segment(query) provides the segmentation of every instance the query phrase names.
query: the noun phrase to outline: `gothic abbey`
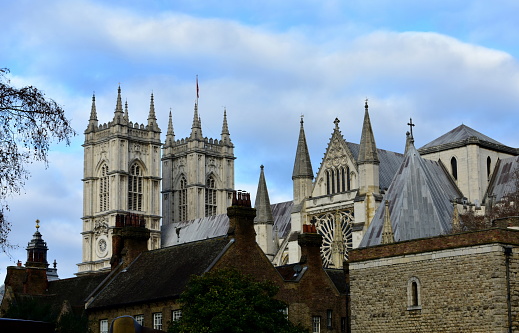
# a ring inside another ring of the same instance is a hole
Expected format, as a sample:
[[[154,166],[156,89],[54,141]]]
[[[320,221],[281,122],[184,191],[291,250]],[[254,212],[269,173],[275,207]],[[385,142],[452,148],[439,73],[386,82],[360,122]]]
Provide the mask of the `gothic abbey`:
[[[350,251],[355,248],[446,234],[451,228],[456,216],[468,207],[482,215],[486,207],[502,198],[508,185],[497,179],[497,171],[511,172],[504,165],[511,162],[518,154],[517,149],[502,144],[464,125],[458,127],[419,149],[415,149],[411,121],[404,154],[377,148],[366,100],[360,144],[345,139],[339,128],[340,119],[335,119],[333,132],[321,164],[315,174],[311,164],[302,118],[293,171],[293,201],[270,204],[263,166],[261,169],[255,206],[257,211],[255,226],[257,241],[269,259],[277,266],[299,262],[302,253],[296,239],[305,225],[313,224],[323,237],[321,252],[324,267],[341,268]],[[234,188],[234,154],[225,111],[220,139],[203,137],[198,107],[195,103],[190,137],[175,139],[171,112],[164,144],[160,140],[160,130],[157,124],[152,94],[147,124],[132,123],[129,119],[127,104],[123,111],[120,87],[113,120],[107,124],[98,125],[94,97],[85,139],[83,242],[83,258],[78,274],[109,269],[112,255],[112,230],[116,225],[117,216],[123,214],[137,214],[144,217],[146,227],[152,232],[147,248],[154,249],[224,235],[228,232],[229,222],[225,211],[230,204]],[[162,212],[159,206],[162,195]]]

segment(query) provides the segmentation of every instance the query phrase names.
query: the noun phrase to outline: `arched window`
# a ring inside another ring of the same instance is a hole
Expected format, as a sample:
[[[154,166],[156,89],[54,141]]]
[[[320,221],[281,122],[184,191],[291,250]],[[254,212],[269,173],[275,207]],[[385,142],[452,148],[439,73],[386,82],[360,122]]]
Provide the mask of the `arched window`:
[[[109,210],[109,184],[108,167],[105,163],[101,167],[100,173],[99,184],[99,210],[101,211],[105,211]]]
[[[180,183],[179,204],[179,221],[186,221],[187,219],[187,182],[184,176],[181,177]]]
[[[407,297],[408,299],[407,310],[417,310],[421,309],[421,297],[420,282],[418,278],[416,277],[412,277],[408,280],[407,291]]]
[[[339,169],[336,169],[335,172],[336,172],[337,186],[336,193],[340,193],[341,191],[341,180],[340,178],[341,174]]]
[[[344,182],[346,182],[345,171],[344,167],[341,167],[341,183],[342,191],[346,191],[347,189],[346,183]]]
[[[451,160],[451,165],[452,175],[456,181],[458,178],[457,161],[455,157],[452,157]]]
[[[335,173],[333,169],[331,170],[330,171],[331,184],[330,188],[331,192],[330,194],[332,194],[336,192],[335,189]]]
[[[143,175],[141,167],[136,163],[131,165],[129,174],[128,183],[128,210],[141,211],[142,209],[143,187]]]
[[[491,178],[490,177],[491,171],[491,159],[488,155],[487,160],[487,179]]]
[[[326,177],[326,191],[327,189],[326,193],[327,195],[331,194],[330,185],[331,180],[330,179],[330,174],[328,170],[325,171]]]
[[[346,181],[347,187],[346,187],[349,192],[351,189],[351,180],[350,169],[348,166],[346,170],[347,176],[346,174],[347,179]]]
[[[217,199],[217,192],[214,178],[212,176],[208,177],[206,181],[205,196],[205,216],[211,216],[216,215]]]

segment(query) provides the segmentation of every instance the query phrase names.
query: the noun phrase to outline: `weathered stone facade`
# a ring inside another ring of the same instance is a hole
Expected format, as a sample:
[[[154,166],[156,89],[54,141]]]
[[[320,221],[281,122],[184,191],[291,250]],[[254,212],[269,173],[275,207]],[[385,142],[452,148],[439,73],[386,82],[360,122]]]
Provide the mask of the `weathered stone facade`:
[[[519,307],[519,288],[516,277],[519,272],[519,232],[515,230],[493,229],[477,232],[430,238],[354,250],[350,252],[349,272],[351,295],[351,332],[507,332],[511,321],[512,331],[519,331],[518,319]],[[511,299],[510,304],[506,301],[509,294]]]

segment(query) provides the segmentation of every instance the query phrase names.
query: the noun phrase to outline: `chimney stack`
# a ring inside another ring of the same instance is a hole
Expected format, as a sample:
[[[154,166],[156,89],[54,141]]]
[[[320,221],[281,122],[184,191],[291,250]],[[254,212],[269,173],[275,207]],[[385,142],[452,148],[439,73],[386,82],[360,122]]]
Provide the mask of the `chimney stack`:
[[[256,215],[256,209],[251,208],[250,194],[242,191],[234,191],[233,193],[232,206],[227,208],[227,214],[229,218],[230,225],[228,235],[234,235],[237,241],[237,244],[249,242],[256,243],[256,234],[254,228],[254,219]]]
[[[116,225],[113,230],[112,243],[112,257],[110,262],[113,271],[119,264],[122,261],[125,268],[143,252],[148,250],[147,243],[150,237],[150,231],[145,226],[144,216],[137,214],[118,214],[116,217]]]
[[[319,233],[318,235],[315,225],[304,224],[303,227],[303,233],[298,235],[298,243],[301,248],[301,258],[300,263],[305,263],[306,262],[308,266],[313,267],[322,267],[322,260],[320,250],[322,243],[322,237]]]

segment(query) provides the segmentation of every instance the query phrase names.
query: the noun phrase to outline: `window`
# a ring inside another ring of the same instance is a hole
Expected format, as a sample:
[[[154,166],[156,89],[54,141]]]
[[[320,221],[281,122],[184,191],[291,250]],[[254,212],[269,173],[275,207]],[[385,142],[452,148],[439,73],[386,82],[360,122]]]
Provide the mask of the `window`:
[[[416,277],[411,277],[408,282],[407,290],[408,298],[408,305],[407,310],[420,310],[421,308],[421,299],[420,282],[418,278]]]
[[[217,192],[214,179],[211,175],[206,181],[205,198],[205,216],[212,216],[216,215],[216,200]]]
[[[328,170],[325,171],[326,177],[326,183],[327,195],[331,194],[330,183],[330,174]]]
[[[288,306],[283,309],[281,311],[287,320],[288,320],[289,307]]]
[[[342,333],[346,332],[346,317],[341,317],[341,331]]]
[[[187,182],[184,176],[183,175],[180,181],[180,185],[179,206],[179,221],[186,221],[187,219]]]
[[[455,157],[452,157],[451,160],[451,165],[452,175],[456,181],[458,179],[457,166],[457,161]]]
[[[333,311],[330,309],[328,309],[327,312],[327,328],[330,329],[332,328],[332,317]]]
[[[177,321],[181,319],[182,314],[181,310],[172,310],[172,322]]]
[[[135,163],[131,165],[130,169],[128,185],[128,210],[140,211],[142,210],[143,184],[143,176],[141,168],[138,164]]]
[[[109,184],[108,167],[105,163],[101,167],[101,171],[99,185],[99,207],[100,211],[104,211],[109,210]]]
[[[313,316],[312,319],[312,333],[320,333],[320,325],[321,317],[319,316]]]
[[[102,319],[104,320],[100,320],[99,324],[100,329],[100,333],[108,333],[108,320],[106,319]]]
[[[487,160],[487,179],[489,180],[491,172],[491,159],[488,155]]]
[[[137,322],[138,323],[142,326],[144,326],[144,315],[142,314],[138,315],[135,315],[134,318]]]
[[[162,313],[153,313],[153,328],[157,330],[162,330]]]

